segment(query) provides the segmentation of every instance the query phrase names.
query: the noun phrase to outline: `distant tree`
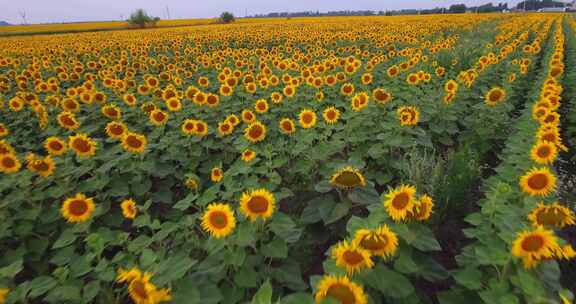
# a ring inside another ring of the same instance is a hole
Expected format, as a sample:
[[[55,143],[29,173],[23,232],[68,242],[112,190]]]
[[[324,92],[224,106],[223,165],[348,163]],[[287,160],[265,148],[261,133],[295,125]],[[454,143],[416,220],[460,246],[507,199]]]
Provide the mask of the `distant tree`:
[[[220,21],[224,23],[230,23],[235,21],[235,18],[233,14],[229,12],[223,12],[220,16]]]
[[[160,19],[159,17],[152,17],[147,14],[143,9],[138,9],[130,15],[130,18],[128,19],[128,23],[133,26],[135,26],[143,28],[147,26],[147,25],[151,26],[155,26],[156,24]]]
[[[466,11],[466,5],[464,4],[454,4],[449,7],[449,12],[452,13],[465,13]]]

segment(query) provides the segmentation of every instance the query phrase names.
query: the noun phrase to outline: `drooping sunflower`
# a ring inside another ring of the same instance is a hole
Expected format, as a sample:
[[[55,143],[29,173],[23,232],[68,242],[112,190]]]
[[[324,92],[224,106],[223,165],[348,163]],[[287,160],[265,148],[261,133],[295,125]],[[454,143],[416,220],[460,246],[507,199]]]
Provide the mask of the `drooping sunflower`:
[[[69,147],[75,152],[77,156],[85,157],[94,156],[96,151],[97,146],[96,142],[85,134],[80,133],[75,135],[69,136],[68,143]]]
[[[280,120],[279,125],[281,132],[287,135],[293,134],[295,131],[296,130],[294,121],[288,118],[284,118]]]
[[[538,226],[535,230],[520,232],[513,244],[512,251],[512,255],[522,259],[523,266],[528,269],[535,267],[543,260],[553,258],[556,251],[561,251],[561,249],[557,242],[557,239],[553,231]]]
[[[216,182],[220,182],[223,178],[224,174],[222,169],[219,167],[215,167],[211,169],[211,181]]]
[[[410,215],[416,220],[420,221],[424,221],[430,218],[434,205],[433,201],[431,197],[425,194],[421,195],[419,199],[415,202],[412,213],[414,214]]]
[[[76,223],[83,222],[87,221],[95,210],[95,204],[93,198],[88,198],[82,193],[78,193],[73,197],[67,198],[64,202],[61,208],[61,214],[68,222],[72,223]]]
[[[445,92],[451,93],[455,94],[457,92],[458,88],[458,84],[454,79],[453,81],[452,79],[445,83],[444,88]]]
[[[302,128],[307,129],[311,128],[316,125],[317,119],[316,113],[311,110],[307,109],[303,109],[299,114],[299,122]]]
[[[380,256],[387,259],[391,257],[395,254],[398,247],[398,239],[396,234],[390,230],[390,229],[387,225],[383,225],[374,230],[362,229],[358,229],[355,233],[353,244],[369,251],[373,256]]]
[[[21,164],[16,155],[11,153],[6,153],[8,154],[1,154],[0,157],[0,172],[7,174],[9,174],[14,173],[19,171],[21,167]]]
[[[367,107],[369,103],[369,98],[368,94],[364,92],[360,92],[353,97],[351,101],[352,109],[356,112],[358,112]]]
[[[494,87],[487,93],[486,94],[484,99],[486,104],[493,106],[501,102],[506,98],[506,94],[505,90],[499,87]]]
[[[195,177],[187,177],[186,181],[185,179],[185,184],[188,189],[194,190],[198,189],[199,185],[199,182],[197,178]]]
[[[137,213],[136,202],[132,199],[126,199],[121,202],[122,215],[126,218],[131,220],[136,218]]]
[[[412,126],[417,124],[419,120],[420,113],[416,107],[412,106],[403,106],[399,108],[398,107],[397,113],[399,121],[402,126]]]
[[[2,123],[0,123],[0,137],[7,136],[9,133],[9,131],[7,127]]]
[[[234,127],[231,123],[224,121],[226,122],[222,122],[218,123],[218,132],[221,136],[225,136],[230,134],[234,131]]]
[[[154,109],[150,114],[149,118],[152,124],[159,126],[166,124],[167,121],[169,117],[169,115],[161,110],[158,109]]]
[[[346,241],[342,241],[337,244],[333,249],[331,253],[332,258],[336,261],[336,265],[340,267],[345,268],[349,275],[359,272],[366,268],[372,268],[374,264],[372,260],[370,251],[363,248],[354,244],[350,244]]]
[[[557,202],[547,205],[542,202],[540,202],[536,208],[529,213],[528,218],[532,223],[535,227],[541,226],[545,226],[557,228],[561,229],[569,225],[576,225],[576,218],[573,211],[566,207],[561,205]]]
[[[342,168],[332,175],[330,182],[335,186],[345,189],[351,189],[357,187],[365,187],[365,179],[362,173],[357,169],[348,165],[347,167]]]
[[[323,117],[327,124],[335,124],[339,119],[341,114],[339,110],[333,106],[326,108],[323,112]]]
[[[416,191],[416,187],[409,185],[402,185],[399,187],[391,190],[387,193],[385,197],[384,206],[390,216],[394,221],[398,222],[402,221],[406,219],[410,216],[413,209],[414,203],[414,198]]]
[[[557,148],[563,151],[567,151],[567,147],[563,144],[562,139],[561,135],[560,137],[560,132],[557,127],[551,126],[543,126],[543,127],[539,129],[536,135],[537,140],[541,141],[548,142],[555,144]]]
[[[268,102],[264,99],[261,99],[257,100],[254,107],[256,112],[259,113],[264,113],[268,112],[269,108]]]
[[[220,238],[225,237],[231,234],[236,226],[236,220],[233,212],[229,205],[224,203],[212,203],[208,205],[208,206],[202,217],[201,225],[204,230],[209,233],[212,237],[216,238]]]
[[[392,97],[391,93],[390,93],[384,89],[380,88],[378,88],[373,90],[372,95],[375,101],[380,104],[385,104],[389,102],[392,98]]]
[[[145,149],[147,144],[147,140],[145,136],[144,135],[132,132],[126,132],[122,137],[122,145],[125,150],[132,153],[142,153]]]
[[[335,301],[336,303],[349,304],[367,304],[368,302],[366,294],[361,286],[353,282],[346,276],[337,277],[337,276],[328,275],[323,277],[319,282],[316,288],[315,301],[318,304],[328,299]]]
[[[7,154],[15,154],[15,151],[13,147],[9,143],[4,140],[0,140],[0,155]]]
[[[67,149],[66,143],[61,139],[57,137],[50,137],[45,140],[44,145],[44,146],[46,150],[50,155],[57,156],[61,155],[65,153]]]
[[[256,121],[252,123],[251,123],[245,128],[244,133],[244,137],[248,140],[253,143],[256,143],[261,141],[265,139],[267,130],[265,125],[259,122],[260,121]]]
[[[539,164],[547,165],[552,163],[556,160],[558,152],[556,147],[553,143],[544,141],[538,141],[532,148],[530,153],[532,160]]]
[[[256,152],[252,150],[248,149],[247,149],[242,152],[242,154],[241,159],[246,162],[250,162],[252,160],[256,157]]]
[[[102,114],[108,118],[113,120],[117,120],[121,119],[122,115],[121,109],[117,106],[114,104],[110,104],[103,106],[101,109]]]
[[[241,212],[253,222],[259,218],[264,219],[271,217],[274,211],[276,202],[273,194],[265,189],[256,189],[248,192],[244,192],[241,197],[240,202],[240,208]]]
[[[106,133],[110,138],[117,139],[121,139],[122,137],[128,130],[127,126],[122,122],[118,121],[112,121],[107,124],[105,129]]]
[[[53,174],[55,167],[54,162],[50,155],[43,158],[37,158],[35,154],[31,153],[26,157],[27,162],[27,166],[29,170],[38,174],[43,177],[47,177]]]
[[[520,178],[520,186],[523,191],[531,196],[547,196],[556,189],[556,178],[554,174],[546,167],[540,168],[533,168]]]

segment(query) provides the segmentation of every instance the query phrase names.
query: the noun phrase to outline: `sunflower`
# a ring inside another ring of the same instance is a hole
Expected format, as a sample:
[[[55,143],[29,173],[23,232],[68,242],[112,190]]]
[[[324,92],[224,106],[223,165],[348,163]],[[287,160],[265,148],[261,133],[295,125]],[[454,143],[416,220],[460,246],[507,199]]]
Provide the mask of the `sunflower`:
[[[218,132],[221,136],[225,136],[230,134],[234,131],[234,127],[231,123],[224,121],[226,122],[222,122],[218,123]]]
[[[270,97],[273,103],[275,104],[279,104],[281,103],[283,99],[283,95],[277,92],[273,92]]]
[[[181,131],[185,134],[187,135],[191,135],[195,133],[196,129],[196,125],[197,121],[192,119],[187,119],[182,123],[181,127]]]
[[[358,229],[355,233],[354,239],[352,242],[353,245],[358,246],[368,251],[375,256],[380,256],[387,259],[394,255],[398,247],[398,239],[396,234],[390,230],[387,225],[383,225],[374,230]]]
[[[83,193],[79,193],[74,196],[65,200],[61,208],[61,214],[67,221],[71,223],[75,223],[84,222],[88,220],[95,209],[93,198],[87,198]]]
[[[399,73],[399,69],[395,64],[387,69],[387,75],[390,77],[394,77],[398,75]]]
[[[261,141],[265,139],[267,130],[265,125],[257,121],[256,121],[252,123],[251,123],[245,128],[244,133],[244,137],[248,140],[253,143],[256,143]]]
[[[150,281],[152,274],[148,272],[142,273],[137,267],[125,272],[121,267],[118,271],[117,280],[120,283],[124,282],[128,283],[128,291],[131,298],[135,304],[156,304],[161,302],[170,301],[172,298],[170,293],[170,289],[159,289],[152,283]]]
[[[20,112],[24,107],[24,101],[18,97],[14,97],[8,102],[10,110],[14,112]]]
[[[532,159],[538,164],[547,165],[552,163],[556,160],[558,152],[556,147],[553,143],[544,141],[539,141],[532,147],[530,155]]]
[[[425,194],[421,196],[420,196],[419,200],[415,202],[412,213],[412,217],[417,220],[419,221],[423,221],[429,219],[432,213],[432,208],[433,210],[434,205],[433,201],[431,197]]]
[[[341,86],[340,93],[345,96],[352,96],[353,93],[354,95],[355,88],[354,90],[354,85],[350,83],[346,83]]]
[[[390,216],[394,221],[399,222],[408,218],[413,210],[414,204],[414,196],[416,192],[416,188],[413,186],[407,185],[403,185],[398,188],[390,190],[386,195],[384,203],[384,206]]]
[[[504,100],[506,98],[506,94],[505,90],[499,87],[494,87],[486,94],[484,99],[486,104],[493,106]]]
[[[567,151],[567,147],[562,143],[562,139],[560,135],[560,132],[557,127],[549,128],[549,126],[546,126],[546,128],[540,128],[537,133],[536,136],[539,141],[549,142],[555,144],[556,147],[561,150],[566,151]]]
[[[87,157],[90,156],[94,156],[96,151],[96,146],[97,146],[96,142],[85,134],[80,133],[75,135],[69,136],[68,143],[69,147],[75,152],[77,156]]]
[[[27,162],[27,166],[29,170],[38,174],[43,177],[47,177],[53,174],[55,167],[54,161],[52,160],[51,156],[47,156],[43,158],[36,158],[36,154],[30,153],[26,158]]]
[[[403,106],[399,108],[398,107],[397,113],[399,121],[400,119],[400,124],[403,126],[412,126],[417,124],[419,120],[420,113],[416,107],[412,106]]]
[[[207,232],[209,232],[212,237],[217,238],[221,238],[230,235],[233,231],[236,225],[236,220],[234,214],[232,210],[228,204],[220,203],[212,203],[208,205],[207,209],[202,216],[202,220],[201,225],[203,229]]]
[[[333,106],[326,108],[323,112],[323,117],[327,124],[335,124],[338,120],[340,118],[340,114],[341,114],[339,110]]]
[[[105,129],[106,133],[110,138],[115,139],[121,139],[122,137],[128,130],[127,126],[122,122],[118,121],[112,121],[107,124]]]
[[[240,207],[241,212],[253,222],[259,218],[266,219],[272,216],[274,211],[276,202],[273,194],[265,189],[259,189],[255,190],[252,190],[248,192],[244,192],[241,197],[240,202]]]
[[[538,226],[535,230],[520,232],[513,244],[512,251],[513,256],[521,258],[525,268],[529,269],[538,265],[541,260],[553,258],[556,252],[561,250],[553,231]]]
[[[101,110],[102,114],[108,118],[114,120],[118,120],[121,118],[122,114],[121,109],[117,106],[114,104],[110,104],[102,107]]]
[[[535,227],[542,226],[549,226],[561,229],[568,225],[576,225],[576,218],[572,210],[566,207],[561,205],[557,202],[547,205],[542,202],[540,202],[536,208],[529,213],[528,218],[532,223]]]
[[[365,187],[365,179],[361,172],[357,169],[350,166],[348,166],[338,170],[337,172],[332,175],[330,183],[340,188],[347,189],[351,189],[357,187]]]
[[[128,106],[132,107],[136,105],[137,104],[137,100],[135,96],[132,94],[126,94],[123,96],[123,100]]]
[[[0,137],[7,136],[9,133],[9,131],[3,123],[0,123]]]
[[[223,178],[223,176],[224,174],[222,169],[218,167],[215,167],[211,169],[211,180],[214,182],[220,182]]]
[[[268,112],[269,108],[268,102],[264,99],[261,99],[257,100],[254,107],[256,112],[259,113],[264,113]]]
[[[57,116],[57,120],[60,126],[68,130],[73,130],[77,129],[81,126],[80,125],[75,116],[73,112],[62,112]]]
[[[213,107],[217,107],[219,105],[220,99],[218,95],[212,94],[211,93],[206,96],[206,102],[207,106],[213,108]]]
[[[203,137],[207,135],[209,131],[209,128],[207,123],[203,121],[199,120],[195,122],[195,132],[194,132],[196,136]]]
[[[225,122],[229,123],[234,127],[236,127],[239,123],[240,125],[240,119],[234,114],[230,114],[225,120]]]
[[[248,124],[252,123],[256,121],[256,117],[254,113],[250,110],[245,109],[245,110],[242,111],[241,116],[244,123]]]
[[[198,189],[199,185],[199,181],[194,177],[188,177],[185,182],[186,187],[192,190],[194,190]]]
[[[367,297],[364,292],[363,288],[359,285],[353,282],[346,276],[337,277],[337,276],[328,275],[323,277],[319,282],[316,288],[315,301],[317,303],[321,303],[327,299],[333,300],[334,302],[344,304],[367,304],[368,302]]]
[[[289,135],[294,133],[296,129],[295,130],[295,125],[294,121],[288,118],[282,118],[279,123],[279,127],[282,133]]]
[[[299,114],[299,122],[302,128],[306,129],[311,128],[316,124],[317,120],[317,118],[316,113],[311,110],[307,109],[303,109]]]
[[[541,168],[533,168],[520,178],[520,185],[523,191],[531,196],[547,196],[556,189],[556,178],[548,168],[543,167]]]
[[[180,100],[176,97],[173,97],[165,101],[167,109],[172,112],[177,112],[181,110],[182,108],[182,104]]]
[[[409,85],[416,85],[420,82],[420,78],[417,73],[411,73],[407,76],[406,81]]]
[[[457,92],[458,88],[458,83],[454,80],[449,80],[449,81],[445,83],[444,88],[445,92],[449,93],[453,93],[453,94]]]
[[[287,97],[293,97],[296,93],[296,87],[294,86],[285,86],[283,90],[283,94]]]
[[[0,172],[7,174],[9,174],[14,173],[19,171],[21,167],[21,164],[15,154],[9,153],[7,154],[1,154],[0,157]]]
[[[242,154],[241,159],[246,162],[250,162],[252,160],[256,157],[256,152],[252,150],[248,149],[247,149],[242,152]]]
[[[144,135],[132,132],[126,132],[122,137],[122,145],[125,150],[132,153],[142,153],[146,147],[147,143],[147,139]]]
[[[331,255],[334,259],[336,261],[336,265],[340,267],[345,268],[348,274],[351,275],[357,272],[359,272],[365,268],[372,268],[374,264],[372,260],[370,251],[363,248],[354,244],[350,245],[347,241],[342,241],[335,246],[332,251]]]
[[[148,115],[150,115],[153,111],[157,109],[156,105],[155,104],[151,102],[147,102],[147,103],[142,104],[141,108],[140,106],[141,111],[147,114]]]
[[[163,110],[156,109],[152,111],[151,112],[149,118],[153,125],[160,126],[166,124],[167,121],[169,116],[168,115],[167,113],[162,111]]]
[[[121,202],[122,215],[126,218],[131,220],[135,218],[137,214],[137,210],[135,201],[132,199],[126,199]]]
[[[351,102],[352,104],[352,109],[356,112],[358,112],[368,106],[369,102],[369,95],[364,92],[360,92],[353,97]]]
[[[389,102],[392,98],[392,97],[391,93],[390,93],[384,89],[380,88],[378,88],[373,90],[372,95],[375,101],[380,104],[385,104]]]
[[[15,150],[14,149],[9,143],[4,140],[0,140],[0,155],[9,154],[15,154]]]

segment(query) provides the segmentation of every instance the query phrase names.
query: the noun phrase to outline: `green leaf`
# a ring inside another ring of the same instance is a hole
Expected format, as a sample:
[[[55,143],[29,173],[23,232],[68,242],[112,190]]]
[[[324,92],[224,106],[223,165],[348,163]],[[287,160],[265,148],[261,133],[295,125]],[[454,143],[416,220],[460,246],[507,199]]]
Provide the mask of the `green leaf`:
[[[22,259],[18,259],[11,264],[7,266],[0,268],[0,277],[7,278],[11,280],[23,269],[23,261]]]
[[[414,288],[411,282],[403,275],[387,268],[384,265],[380,264],[373,269],[362,276],[362,280],[365,284],[382,292],[384,296],[395,298],[404,298],[409,296],[415,292]]]
[[[270,230],[271,230],[278,236],[288,243],[294,243],[299,240],[302,232],[302,228],[296,228],[296,224],[294,222],[291,217],[281,212],[277,212],[273,217],[269,225]]]
[[[55,279],[50,276],[41,276],[34,278],[31,282],[30,286],[31,290],[29,294],[30,297],[33,298],[40,296],[44,294],[54,288],[58,283]]]
[[[143,268],[148,268],[146,267],[150,266],[156,261],[157,257],[155,253],[151,249],[145,248],[140,256],[140,263]]]
[[[251,302],[253,304],[271,304],[272,302],[272,287],[269,280],[267,280],[260,288],[256,294],[254,296]]]
[[[190,193],[183,199],[179,201],[175,204],[174,203],[173,208],[180,210],[183,210],[181,211],[188,209],[192,204],[198,197],[198,195],[194,193]]]
[[[82,291],[84,301],[89,302],[93,299],[99,294],[100,288],[100,282],[98,281],[92,281],[86,285],[83,289],[83,293]]]
[[[275,238],[271,243],[265,244],[261,247],[260,253],[261,253],[265,256],[275,258],[286,258],[288,255],[288,248],[286,242],[281,239],[277,238]]]
[[[71,244],[75,241],[77,237],[71,229],[67,229],[69,230],[64,230],[60,236],[56,241],[52,247],[52,249],[56,249],[60,248],[65,247]]]
[[[198,260],[194,260],[181,253],[182,254],[177,254],[168,259],[165,260],[160,263],[157,268],[157,274],[155,277],[155,281],[160,285],[165,285],[171,282],[182,278],[192,266],[196,264]]]
[[[81,300],[80,288],[70,285],[65,286],[59,286],[52,290],[47,296],[46,300],[50,302],[69,301],[75,301],[77,302]]]
[[[546,289],[539,276],[538,278],[533,272],[529,272],[522,270],[524,269],[519,269],[517,273],[517,280],[513,280],[514,283],[521,288],[525,295],[529,297],[537,298],[538,297],[545,296],[545,291]]]
[[[295,293],[287,296],[281,299],[280,303],[283,304],[314,304],[314,300],[312,296],[310,294],[306,293]]]
[[[482,286],[482,272],[474,267],[468,267],[453,274],[453,276],[456,281],[463,286],[469,289],[476,290],[480,289]]]
[[[246,265],[240,269],[234,276],[234,282],[235,282],[237,286],[244,288],[253,288],[257,286],[258,282],[258,275],[251,266]]]

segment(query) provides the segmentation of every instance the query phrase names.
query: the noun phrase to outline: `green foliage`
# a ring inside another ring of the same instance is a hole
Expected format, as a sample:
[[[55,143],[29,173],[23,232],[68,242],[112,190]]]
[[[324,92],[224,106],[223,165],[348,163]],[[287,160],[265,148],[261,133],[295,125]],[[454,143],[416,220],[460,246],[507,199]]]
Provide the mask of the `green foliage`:
[[[138,9],[131,14],[128,20],[129,24],[133,26],[141,27],[142,28],[148,26],[155,26],[156,24],[160,19],[159,17],[152,17],[147,14],[143,9]]]
[[[233,14],[229,12],[223,12],[220,16],[220,21],[223,23],[231,23],[235,21],[235,18]]]

